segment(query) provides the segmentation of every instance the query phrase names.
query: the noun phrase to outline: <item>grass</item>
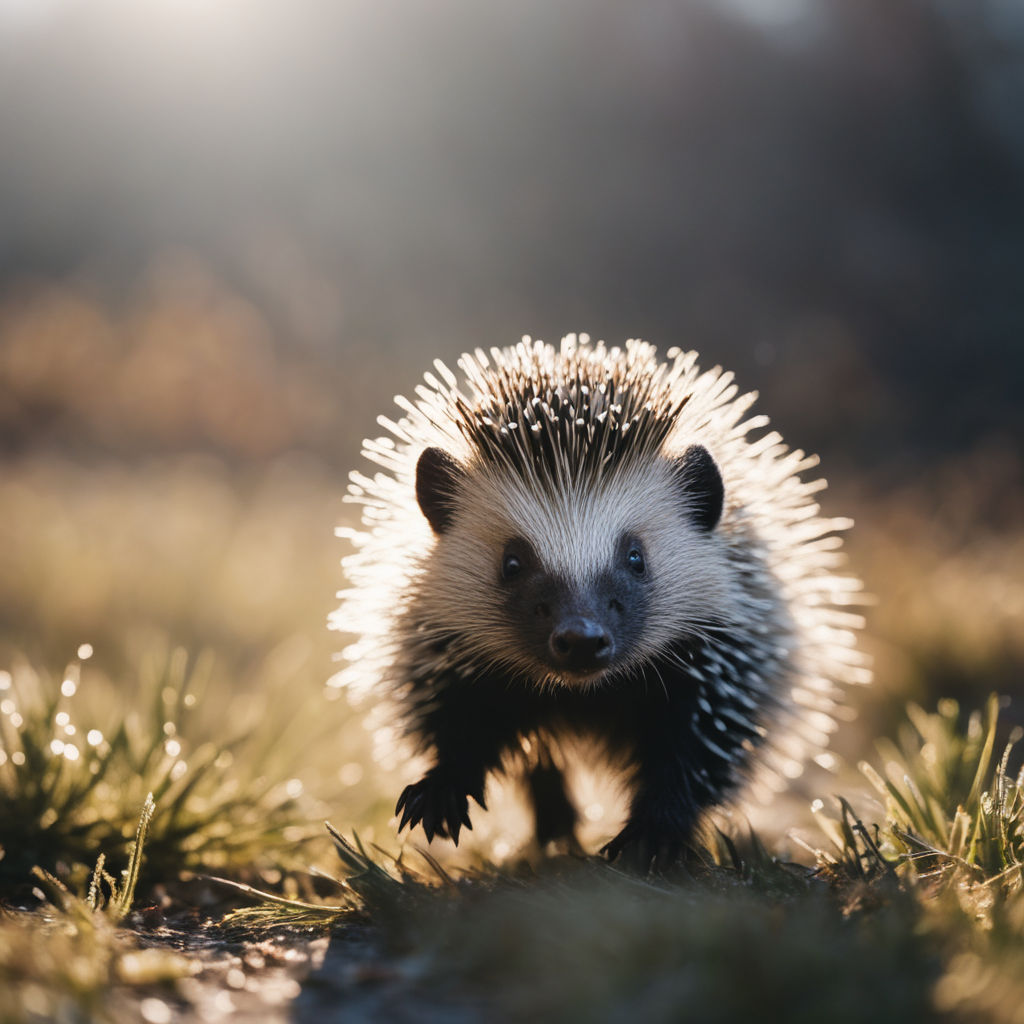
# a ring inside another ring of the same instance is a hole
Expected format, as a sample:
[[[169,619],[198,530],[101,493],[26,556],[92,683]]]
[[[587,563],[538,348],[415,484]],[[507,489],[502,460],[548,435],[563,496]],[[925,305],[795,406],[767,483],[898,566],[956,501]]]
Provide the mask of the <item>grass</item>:
[[[982,711],[965,716],[948,700],[933,714],[912,706],[898,743],[881,742],[878,759],[861,767],[882,800],[880,820],[864,820],[844,798],[833,816],[817,806],[821,845],[803,865],[772,855],[755,835],[718,836],[671,879],[631,877],[595,858],[488,864],[460,871],[408,846],[395,857],[328,827],[341,868],[330,894],[299,899],[232,883],[253,904],[221,916],[206,932],[236,943],[271,933],[344,935],[354,927],[368,929],[376,967],[365,982],[393,988],[392,999],[432,1013],[512,1021],[529,1016],[570,1021],[634,1019],[669,1021],[694,1011],[701,1021],[724,1022],[765,1017],[789,1021],[966,1020],[1015,1021],[1024,1002],[1024,891],[1019,866],[1023,780],[1008,773],[1013,744],[998,752],[999,706],[993,697]],[[6,1019],[130,1020],[144,999],[166,1007],[182,1003],[183,982],[200,969],[193,957],[148,943],[128,914],[154,807],[148,800],[138,821],[131,859],[119,883],[104,872],[102,855],[82,897],[44,871],[35,874],[47,900],[37,912],[8,911],[0,917],[0,980],[10,997]]]
[[[803,865],[771,855],[753,833],[742,837],[720,834],[671,879],[631,877],[597,859],[561,859],[454,870],[413,849],[392,857],[329,829],[343,868],[333,899],[321,904],[248,893],[257,903],[230,915],[224,925],[259,930],[289,927],[329,931],[367,922],[380,934],[381,958],[408,980],[403,997],[438,1011],[479,1010],[494,1019],[674,1020],[696,1008],[701,1021],[734,1021],[765,1017],[790,1021],[951,1020],[1017,1021],[1024,998],[1024,909],[1019,853],[1024,811],[1023,779],[1008,774],[1012,743],[996,758],[999,702],[993,696],[982,711],[965,716],[948,700],[933,714],[912,705],[899,743],[880,743],[880,768],[866,762],[861,768],[882,799],[879,818],[866,823],[842,797],[831,815],[816,801],[820,845]]]
[[[998,698],[991,696],[983,711],[971,713],[963,730],[959,725],[959,706],[949,699],[940,702],[938,712],[930,715],[913,703],[908,708],[909,723],[903,728],[900,745],[884,740],[879,744],[885,776],[866,763],[861,768],[886,802],[888,848],[921,875],[943,874],[1012,891],[1021,889],[1024,855],[1024,775],[1011,776],[1008,765],[1022,730],[1015,728],[997,759]]]
[[[288,713],[253,722],[251,715],[225,722],[215,738],[207,738],[197,717],[206,703],[218,708],[216,667],[209,658],[190,659],[182,649],[159,654],[140,674],[129,706],[114,703],[118,689],[100,675],[85,673],[76,661],[59,676],[42,674],[22,663],[0,677],[0,818],[5,822],[1,841],[0,880],[12,883],[36,865],[79,881],[100,848],[113,858],[125,854],[131,844],[138,808],[149,793],[159,809],[151,822],[148,846],[149,879],[175,876],[185,868],[241,869],[267,862],[279,868],[291,850],[316,831],[307,822],[320,810],[295,774],[301,744],[288,742]]]
[[[139,817],[128,863],[119,882],[105,871],[105,853],[99,853],[85,897],[77,895],[55,876],[37,866],[33,872],[41,905],[36,912],[8,911],[0,913],[0,989],[6,994],[0,1020],[75,1020],[118,1021],[132,1019],[140,1004],[136,993],[171,987],[175,981],[195,973],[195,965],[185,956],[170,949],[142,948],[130,932],[120,927],[131,910],[138,885],[148,830],[156,807],[149,794]]]

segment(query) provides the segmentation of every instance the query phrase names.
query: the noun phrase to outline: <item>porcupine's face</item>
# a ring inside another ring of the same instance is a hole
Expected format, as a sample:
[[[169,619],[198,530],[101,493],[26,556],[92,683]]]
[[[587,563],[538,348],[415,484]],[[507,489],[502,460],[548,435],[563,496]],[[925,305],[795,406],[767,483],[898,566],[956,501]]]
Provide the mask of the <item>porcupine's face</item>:
[[[458,636],[472,659],[528,677],[539,684],[584,686],[636,668],[681,638],[728,619],[729,574],[716,530],[723,506],[723,484],[717,467],[705,448],[693,446],[680,455],[624,466],[591,487],[533,485],[493,464],[462,465],[441,449],[427,448],[417,464],[417,499],[436,536],[436,546],[426,563],[423,585],[437,632]]]

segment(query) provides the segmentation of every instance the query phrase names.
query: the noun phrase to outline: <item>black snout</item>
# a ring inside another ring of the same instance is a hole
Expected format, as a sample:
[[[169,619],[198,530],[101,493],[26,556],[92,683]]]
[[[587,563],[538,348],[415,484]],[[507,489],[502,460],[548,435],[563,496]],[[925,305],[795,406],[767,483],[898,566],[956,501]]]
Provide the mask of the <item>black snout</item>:
[[[551,632],[548,645],[554,664],[560,668],[570,671],[583,673],[599,671],[610,664],[614,651],[614,643],[610,634],[600,623],[581,617],[571,617],[560,622]]]

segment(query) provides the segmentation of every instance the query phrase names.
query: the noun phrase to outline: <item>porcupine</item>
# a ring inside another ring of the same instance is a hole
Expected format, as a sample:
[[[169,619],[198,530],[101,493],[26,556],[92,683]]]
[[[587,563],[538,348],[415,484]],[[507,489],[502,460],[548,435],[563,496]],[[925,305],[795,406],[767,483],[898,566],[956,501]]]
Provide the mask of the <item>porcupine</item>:
[[[856,646],[858,581],[837,572],[845,520],[821,518],[814,496],[825,480],[801,478],[818,460],[787,448],[775,432],[750,438],[768,419],[745,416],[757,394],[740,395],[730,373],[698,370],[696,352],[669,351],[666,364],[645,341],[612,348],[570,334],[558,348],[527,338],[512,348],[463,355],[463,383],[438,360],[411,402],[398,396],[401,420],[378,419],[391,436],[365,442],[364,455],[383,469],[372,478],[353,472],[348,499],[363,504],[363,529],[344,531],[357,550],[343,561],[350,583],[332,625],[358,635],[336,684],[374,688],[396,700],[404,728],[435,761],[422,779],[407,786],[398,800],[399,830],[421,824],[427,837],[458,838],[469,822],[469,797],[484,807],[485,780],[518,760],[528,781],[538,842],[576,842],[577,813],[561,773],[565,739],[585,736],[621,774],[630,795],[627,821],[602,850],[612,859],[625,850],[643,865],[666,866],[682,855],[705,811],[730,800],[757,771],[786,778],[827,745],[843,684],[867,679]]]

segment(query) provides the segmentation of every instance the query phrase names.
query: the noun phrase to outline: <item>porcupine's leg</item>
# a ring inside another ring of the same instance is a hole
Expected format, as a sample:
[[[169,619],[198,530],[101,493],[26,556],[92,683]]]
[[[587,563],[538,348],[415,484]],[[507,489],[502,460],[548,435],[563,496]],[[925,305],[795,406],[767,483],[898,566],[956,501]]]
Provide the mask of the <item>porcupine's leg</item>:
[[[628,819],[623,829],[602,849],[612,861],[621,855],[624,863],[640,871],[665,870],[679,861],[689,842],[702,811],[713,802],[713,798],[697,780],[698,766],[690,762],[694,746],[690,736],[689,709],[671,702],[657,705],[638,722],[633,757],[633,790]]]
[[[435,835],[451,838],[457,845],[462,826],[471,829],[468,798],[472,797],[485,810],[484,789],[487,775],[501,765],[504,753],[516,741],[523,712],[510,698],[503,700],[501,688],[488,685],[484,681],[453,678],[435,687],[414,712],[413,730],[436,754],[435,764],[420,781],[406,787],[399,798],[395,813],[401,815],[399,830],[421,824],[429,842]]]
[[[567,790],[563,773],[553,761],[550,752],[542,745],[537,764],[528,770],[526,780],[533,811],[536,841],[543,851],[551,842],[565,847],[569,853],[583,852],[576,835],[578,813]]]

